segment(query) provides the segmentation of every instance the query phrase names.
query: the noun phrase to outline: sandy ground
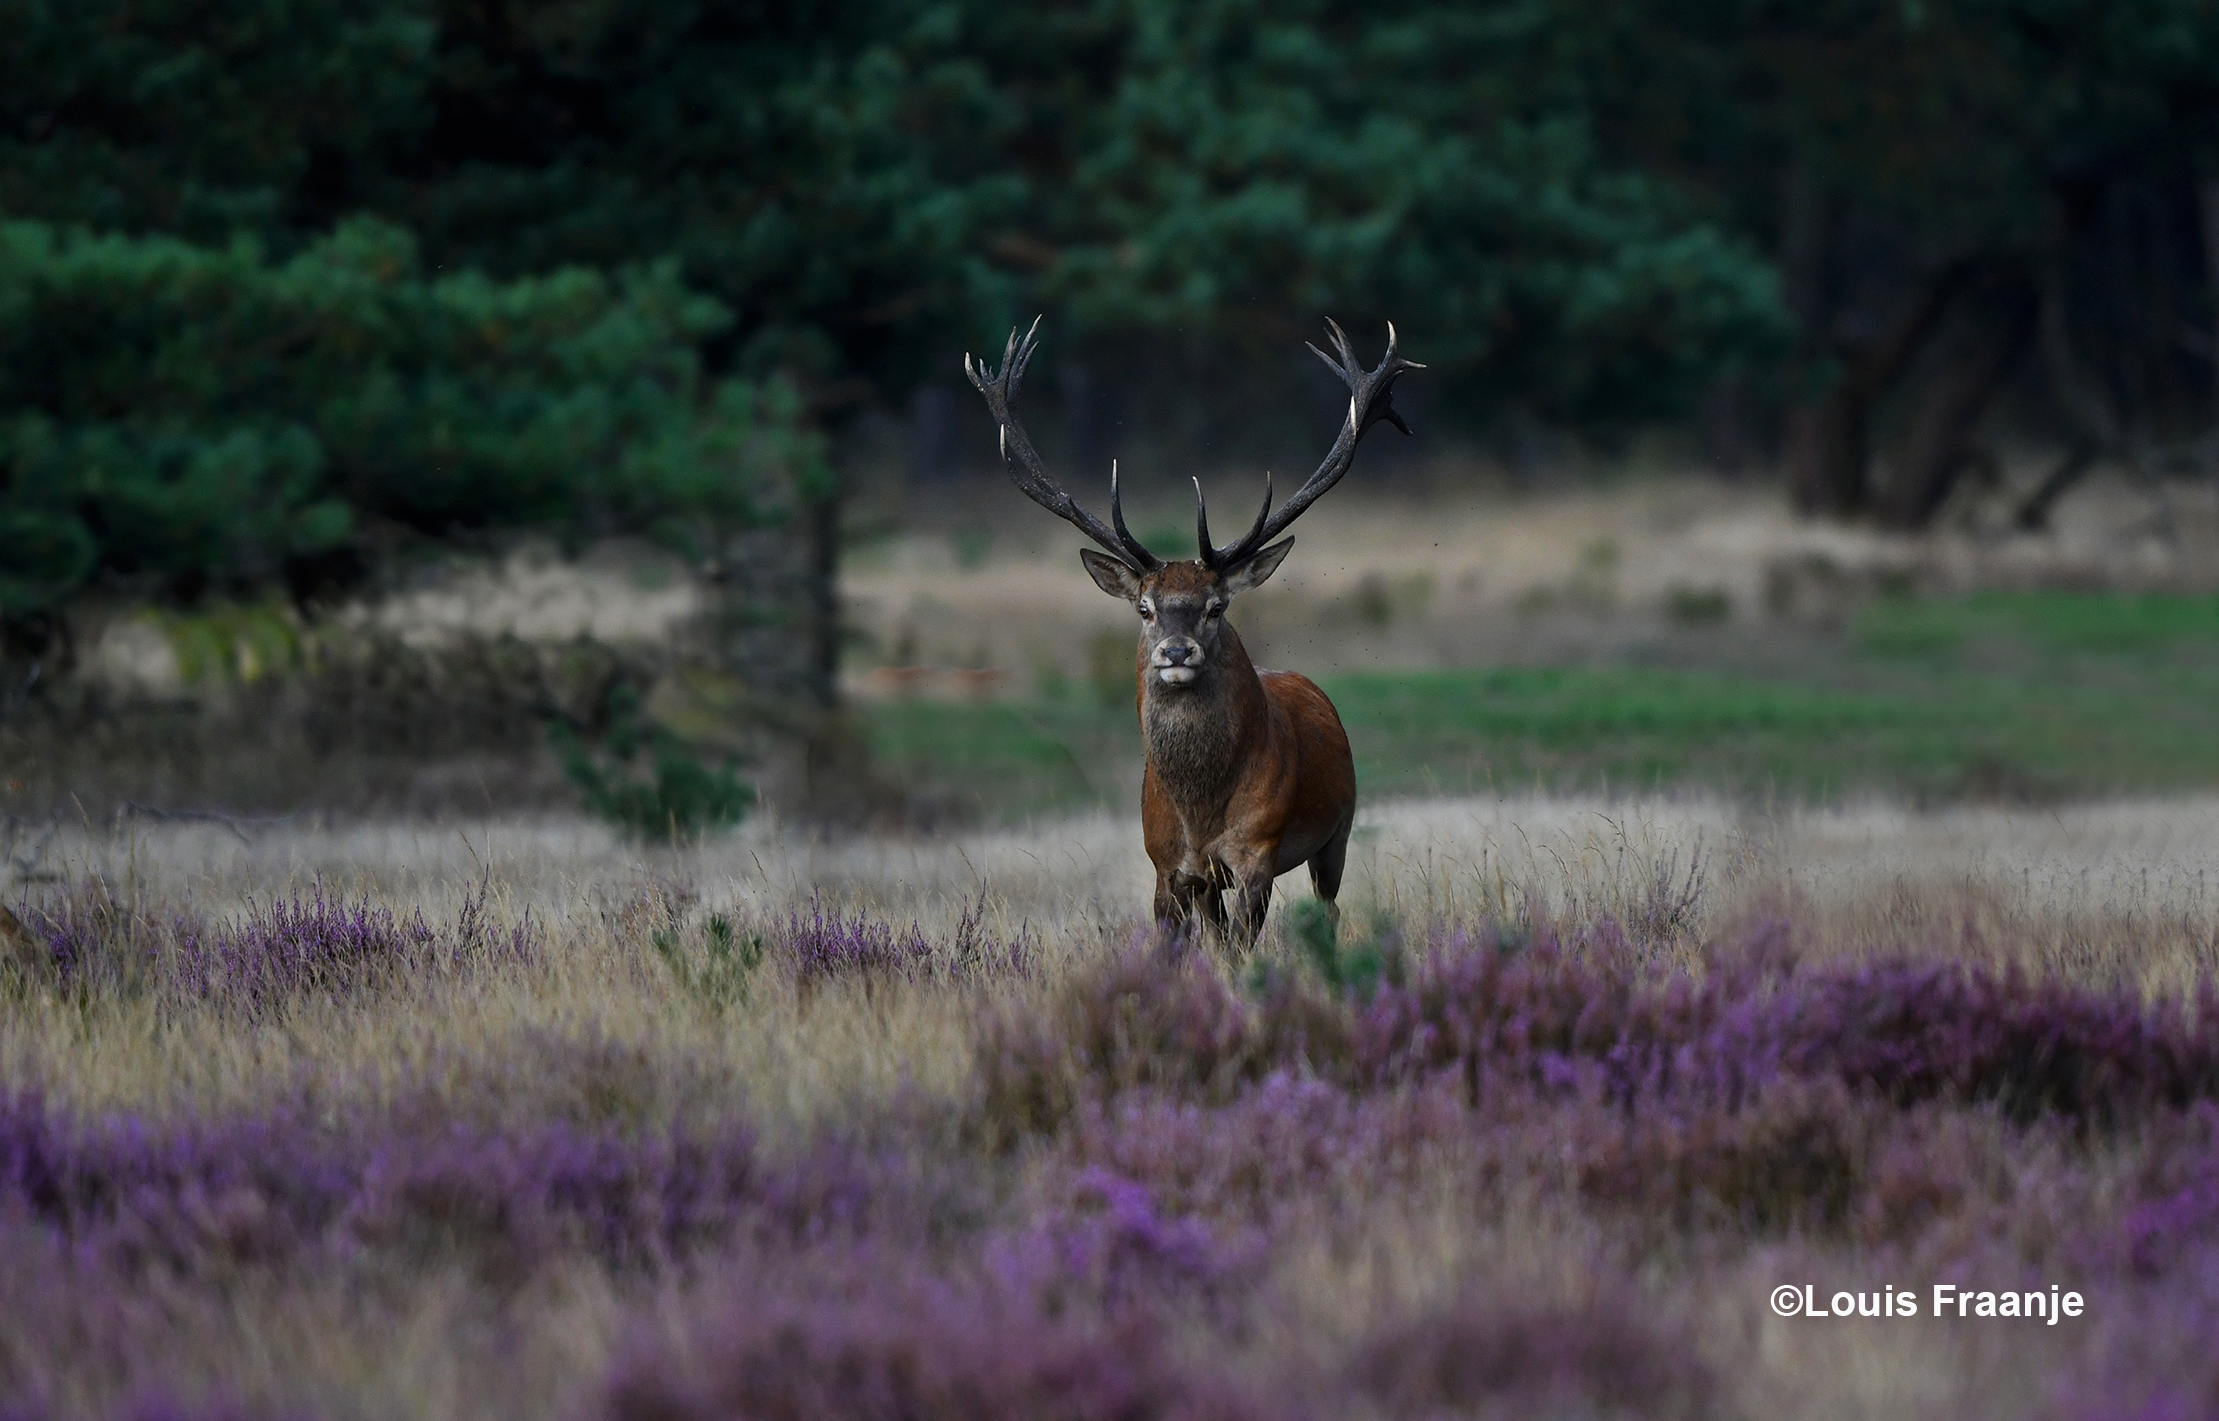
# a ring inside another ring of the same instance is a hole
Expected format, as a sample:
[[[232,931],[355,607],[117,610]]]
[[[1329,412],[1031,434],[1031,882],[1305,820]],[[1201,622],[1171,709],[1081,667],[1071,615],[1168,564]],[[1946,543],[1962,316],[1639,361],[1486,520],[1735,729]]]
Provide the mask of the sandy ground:
[[[1675,476],[1519,491],[1474,469],[1447,466],[1422,488],[1378,491],[1353,481],[1304,515],[1295,553],[1271,584],[1243,599],[1235,620],[1258,660],[1319,674],[1346,669],[1413,669],[1528,660],[1718,658],[1832,633],[1861,600],[1882,589],[1960,590],[1996,586],[2208,587],[2219,583],[2219,487],[2164,491],[2097,480],[2062,502],[2052,530],[2034,535],[1993,530],[1966,512],[1917,537],[1796,518],[1778,488]],[[844,554],[841,593],[848,636],[845,688],[855,696],[1029,694],[1046,678],[1115,674],[1130,653],[1130,610],[1098,591],[1077,565],[1078,536],[995,480],[979,479],[912,497],[891,531],[857,538]],[[681,635],[709,601],[688,570],[668,554],[635,542],[603,545],[572,561],[541,544],[522,545],[500,559],[429,566],[379,601],[340,609],[341,625],[378,629],[419,647],[467,636],[651,646]],[[123,614],[89,629],[84,660],[94,675],[130,694],[170,695],[183,686],[174,635],[158,617]],[[1143,523],[1169,557],[1191,554],[1185,511]]]
[[[1297,548],[1272,583],[1243,599],[1234,618],[1258,660],[1316,674],[1358,669],[1420,669],[1525,660],[1727,658],[1764,644],[1832,634],[1859,602],[1881,590],[1961,591],[1995,586],[2206,587],[2219,575],[2219,500],[2208,488],[2154,495],[2117,482],[2093,484],[2060,505],[2053,530],[2032,535],[1991,529],[1967,513],[1915,537],[1796,518],[1779,489],[1677,477],[1524,494],[1447,477],[1422,497],[1339,488],[1296,527]],[[856,695],[1022,693],[1047,675],[1086,676],[1130,654],[1131,612],[1100,592],[1077,566],[1075,533],[990,482],[952,491],[938,518],[850,553],[842,588],[856,636],[848,685]],[[1164,556],[1191,556],[1191,532],[1172,540],[1159,531]],[[898,674],[897,667],[934,668],[940,675]]]

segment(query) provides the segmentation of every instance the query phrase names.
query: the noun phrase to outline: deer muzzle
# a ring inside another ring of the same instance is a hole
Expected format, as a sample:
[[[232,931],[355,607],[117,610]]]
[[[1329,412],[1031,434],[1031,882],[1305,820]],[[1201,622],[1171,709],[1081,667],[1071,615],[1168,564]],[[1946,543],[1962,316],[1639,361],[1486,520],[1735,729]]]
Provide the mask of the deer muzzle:
[[[1201,648],[1189,638],[1173,637],[1158,643],[1150,657],[1151,668],[1160,684],[1179,686],[1191,683],[1197,678],[1202,658]]]

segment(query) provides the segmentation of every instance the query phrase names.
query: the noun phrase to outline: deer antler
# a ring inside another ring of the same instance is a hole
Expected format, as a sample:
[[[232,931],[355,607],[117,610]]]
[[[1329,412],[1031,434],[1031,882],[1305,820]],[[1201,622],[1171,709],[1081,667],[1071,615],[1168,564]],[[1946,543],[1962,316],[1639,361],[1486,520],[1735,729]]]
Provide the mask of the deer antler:
[[[1276,512],[1271,507],[1271,481],[1268,472],[1264,502],[1253,526],[1241,538],[1223,548],[1212,547],[1200,483],[1196,481],[1198,539],[1201,561],[1216,570],[1229,571],[1257,554],[1341,479],[1352,463],[1358,443],[1370,425],[1385,420],[1406,435],[1412,432],[1391,403],[1393,381],[1405,371],[1427,368],[1399,357],[1394,326],[1388,323],[1389,340],[1380,364],[1368,372],[1361,367],[1343,330],[1329,317],[1326,322],[1338,359],[1310,344],[1309,348],[1348,385],[1351,393],[1348,416],[1324,462]]]
[[[991,370],[965,353],[965,372],[982,394],[1000,427],[1000,444],[1006,467],[1015,485],[1032,500],[1074,526],[1136,571],[1150,572],[1164,565],[1129,532],[1122,515],[1115,462],[1111,478],[1111,528],[1082,508],[1048,476],[1013,407],[1025,370],[1037,348],[1036,333],[1040,320],[1038,316],[1021,340],[1013,328],[999,370]]]

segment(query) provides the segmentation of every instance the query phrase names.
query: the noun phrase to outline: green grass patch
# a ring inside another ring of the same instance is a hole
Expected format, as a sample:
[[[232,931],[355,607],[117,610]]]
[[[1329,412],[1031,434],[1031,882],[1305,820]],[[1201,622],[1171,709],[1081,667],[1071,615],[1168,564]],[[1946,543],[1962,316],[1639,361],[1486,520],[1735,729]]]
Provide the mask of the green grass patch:
[[[2187,650],[2206,654],[2219,649],[2219,597],[2045,591],[2025,593],[1990,592],[1945,599],[1882,598],[1866,605],[1853,622],[1852,641],[1859,652],[1882,657],[1949,655],[1974,650],[2029,652],[2046,657],[2094,656],[2111,661]]]
[[[1353,674],[1321,679],[1349,731],[1366,797],[1443,793],[1693,788],[1745,797],[1825,802],[1871,792],[1935,802],[1990,799],[2051,800],[2119,793],[2186,793],[2219,785],[2219,598],[2046,592],[1873,602],[1855,619],[1843,644],[1763,674],[1727,669],[1585,666]],[[886,704],[865,708],[874,748],[898,774],[995,819],[1136,801],[1140,747],[1131,709],[1075,696],[1025,705]]]
[[[1141,752],[1138,728],[1131,708],[1113,709],[1091,699],[1076,697],[1030,703],[984,702],[972,704],[914,700],[864,705],[859,717],[874,757],[925,798],[954,804],[994,820],[1119,804],[1136,796]]]
[[[1582,667],[1350,675],[1324,682],[1349,731],[1361,782],[1374,794],[1617,787],[1651,789],[1695,779],[1731,792],[1779,792],[1822,798],[1850,787],[1853,768],[1881,746],[1905,769],[1943,756],[1928,709],[1904,696],[1753,679],[1721,673],[1629,667]]]

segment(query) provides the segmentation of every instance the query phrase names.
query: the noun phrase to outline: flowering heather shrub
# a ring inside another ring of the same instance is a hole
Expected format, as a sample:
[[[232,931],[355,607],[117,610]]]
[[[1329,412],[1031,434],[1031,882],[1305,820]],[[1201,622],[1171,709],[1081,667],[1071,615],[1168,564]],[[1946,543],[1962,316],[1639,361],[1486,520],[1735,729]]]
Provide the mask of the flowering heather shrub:
[[[797,912],[787,919],[775,944],[805,987],[829,980],[880,977],[925,977],[933,975],[935,964],[931,947],[913,922],[904,933],[860,913],[851,918],[825,906],[821,896],[813,898],[807,918]]]
[[[1536,1309],[1474,1296],[1381,1329],[1336,1366],[1324,1355],[1298,1358],[1267,1381],[1206,1363],[1210,1346],[1173,1347],[1175,1312],[1116,1304],[1102,1312],[1035,1289],[1032,1279],[924,1271],[917,1259],[867,1252],[813,1263],[804,1277],[786,1268],[752,1269],[730,1287],[731,1300],[671,1346],[635,1345],[611,1377],[602,1414],[611,1421],[666,1421],[743,1416],[771,1421],[1037,1417],[1147,1421],[1153,1418],[1380,1416],[1596,1416],[1719,1417],[1733,1414],[1716,1379],[1685,1336],[1633,1312],[1634,1300],[1615,1291],[1583,1306]]]
[[[1526,1311],[1497,1299],[1476,1296],[1384,1332],[1363,1347],[1346,1370],[1351,1389],[1376,1403],[1387,1415],[1417,1417],[1635,1416],[1660,1421],[1676,1418],[1719,1418],[1729,1415],[1713,1377],[1687,1340],[1634,1312],[1632,1301],[1616,1291],[1579,1306]]]
[[[670,1138],[628,1139],[552,1125],[525,1133],[459,1132],[428,1141],[399,1141],[373,1152],[357,1176],[338,1228],[347,1240],[424,1267],[470,1266],[482,1279],[500,1285],[520,1283],[543,1264],[575,1249],[617,1267],[640,1267],[726,1239],[749,1204],[760,1204],[752,1148],[745,1139],[707,1142]]]
[[[227,1398],[188,1399],[164,1393],[143,1395],[115,1413],[116,1421],[292,1421],[307,1414],[293,1411],[275,1412],[255,1408]],[[0,1401],[0,1421],[45,1421],[57,1414],[52,1408],[27,1401]]]
[[[2054,982],[2029,982],[2018,974],[1901,963],[1820,974],[1783,1010],[1778,1032],[1783,1067],[1801,1074],[1826,1073],[1902,1102],[1942,1095],[1996,1102],[2016,1119],[2049,1112],[2106,1119],[2155,1104],[2178,1106],[2219,1096],[2219,999],[2207,983],[2194,1007],[2148,1006],[2127,994],[2103,994]]]
[[[2219,1389],[2203,1389],[2207,1394],[2198,1398],[2189,1386],[2180,1384],[2150,1386],[2145,1382],[2134,1385],[2107,1388],[2091,1395],[2085,1404],[2072,1405],[2063,1412],[2079,1421],[2208,1421],[2219,1409]]]
[[[88,877],[66,893],[24,902],[16,915],[43,947],[42,976],[65,992],[160,990],[265,1014],[289,996],[305,993],[346,995],[390,984],[405,976],[529,958],[537,952],[537,934],[528,916],[510,925],[496,924],[488,906],[489,884],[483,881],[465,897],[452,925],[435,928],[418,910],[402,917],[365,899],[351,902],[328,893],[320,879],[310,895],[251,905],[236,921],[211,923],[186,905],[165,909],[124,903],[102,877]]]
[[[2159,1276],[2195,1257],[2198,1244],[2207,1250],[2219,1245],[2219,1106],[2208,1102],[2198,1105],[2192,1121],[2203,1136],[2200,1148],[2193,1146],[2177,1151],[2183,1162],[2172,1178],[2160,1178],[2156,1196],[2139,1205],[2129,1216],[2124,1228],[2127,1256],[2135,1273],[2149,1277]]]
[[[1252,1004],[1201,961],[1137,947],[1071,982],[1055,1023],[1007,1018],[983,1035],[980,1062],[986,1113],[1020,1129],[1054,1128],[1081,1094],[1151,1087],[1212,1101],[1275,1070],[1308,1071],[1364,1090],[1458,1074],[1473,1101],[1500,1087],[1589,1085],[1622,1104],[1716,1098],[1734,1106],[1785,1080],[1830,1080],[1902,1106],[1931,1098],[1995,1102],[2016,1120],[2052,1114],[2099,1123],[2219,1095],[2219,996],[2207,990],[2192,1009],[1972,968],[1904,962],[1806,969],[1783,962],[1771,936],[1722,953],[1704,976],[1642,969],[1611,931],[1565,941],[1546,928],[1520,948],[1492,934],[1447,936],[1421,955],[1405,984],[1383,983],[1364,1001],[1325,995],[1290,977],[1274,983]]]
[[[0,1222],[11,1227],[10,1253],[18,1254],[42,1236],[133,1275],[155,1266],[201,1276],[226,1275],[241,1264],[287,1256],[336,1220],[347,1198],[349,1173],[344,1144],[289,1116],[249,1119],[202,1129],[158,1131],[128,1117],[80,1125],[50,1113],[38,1095],[0,1098]]]
[[[1241,1084],[1261,1077],[1268,1065],[1252,1011],[1199,954],[1181,951],[1179,943],[1142,940],[1123,949],[1099,968],[1076,976],[1051,1013],[1006,1012],[981,1035],[978,1060],[982,1095],[981,1117],[989,1136],[1007,1144],[1027,1134],[1057,1129],[1087,1091],[1156,1087],[1206,1099],[1224,1100]]]
[[[976,976],[990,973],[1024,975],[1034,969],[1039,945],[1024,930],[1006,944],[992,940],[984,928],[984,903],[965,902],[947,952],[938,954],[914,921],[903,931],[859,913],[851,918],[826,907],[820,895],[813,898],[807,918],[797,912],[784,921],[776,943],[804,988],[829,980],[887,978],[922,980],[952,976]]]
[[[871,1274],[842,1290],[750,1287],[736,1296],[678,1355],[641,1346],[616,1370],[601,1413],[610,1421],[718,1421],[981,1421],[985,1418],[1055,1418],[1059,1421],[1238,1421],[1299,1415],[1282,1406],[1268,1407],[1176,1356],[1162,1324],[1137,1312],[1102,1321],[1079,1315],[1055,1316],[990,1286],[921,1277],[892,1260],[874,1260]]]
[[[1110,1313],[1142,1299],[1177,1295],[1211,1301],[1247,1279],[1261,1258],[1261,1237],[1223,1238],[1202,1220],[1163,1212],[1150,1186],[1099,1167],[1086,1167],[1070,1182],[1067,1201],[1020,1231],[990,1241],[985,1254],[991,1275],[1014,1296],[1028,1296],[1054,1314],[1076,1306]]]
[[[238,922],[179,937],[177,970],[180,983],[191,995],[235,1001],[251,1012],[264,1012],[284,997],[310,991],[337,995],[387,985],[419,962],[429,964],[438,936],[418,910],[405,919],[365,901],[350,903],[328,895],[319,880],[310,899],[293,898],[251,905]]]
[[[1969,1201],[2008,1200],[2010,1164],[1992,1135],[1939,1108],[1917,1107],[1908,1119],[1884,1103],[1858,1099],[1836,1082],[1788,1083],[1736,1109],[1714,1100],[1629,1112],[1595,1092],[1504,1083],[1475,1108],[1454,1080],[1358,1094],[1313,1078],[1275,1074],[1224,1106],[1204,1107],[1151,1091],[1081,1102],[1052,1156],[1076,1171],[1099,1170],[1145,1185],[1158,1209],[1211,1225],[1223,1249],[1257,1228],[1269,1233],[1287,1210],[1319,1197],[1361,1199],[1420,1182],[1428,1169],[1453,1169],[1482,1199],[1501,1200],[1501,1181],[1540,1180],[1653,1238],[1697,1229],[1753,1238],[1792,1232],[1874,1245],[1910,1236]]]
[[[1269,1228],[1284,1205],[1316,1195],[1353,1197],[1401,1182],[1416,1159],[1447,1144],[1507,1139],[1507,1123],[1497,1116],[1478,1122],[1456,1092],[1429,1086],[1363,1097],[1314,1078],[1275,1073],[1222,1106],[1205,1107],[1164,1092],[1140,1091],[1080,1102],[1058,1151],[1082,1175],[1098,1171],[1147,1184],[1158,1208],[1216,1222],[1223,1238],[1240,1229]]]
[[[220,1333],[260,1299],[341,1293],[374,1324],[383,1298],[460,1289],[489,1337],[557,1294],[641,1310],[634,1342],[585,1400],[609,1418],[782,1417],[1715,1416],[1745,1405],[1736,1350],[1765,1328],[1761,1279],[2062,1281],[2095,1299],[2089,1327],[2032,1343],[2077,1366],[2119,1334],[2145,1349],[2126,1386],[2070,1394],[2027,1383],[2061,1414],[2195,1414],[2219,1383],[2206,1338],[2219,1316],[2219,1090],[2211,1086],[2210,998],[2189,1010],[1974,970],[1795,964],[1772,935],[1720,950],[1701,974],[1673,970],[1608,925],[1418,937],[1399,978],[1293,973],[1248,989],[1176,943],[1137,941],[1043,993],[1010,993],[979,1033],[979,1095],[952,1106],[913,1096],[767,1151],[745,1128],[668,1123],[730,1117],[734,1067],[705,1053],[697,1078],[632,1041],[539,1022],[375,1088],[376,1105],[304,1095],[233,1116],[163,1122],[68,1115],[32,1094],[0,1095],[0,1407],[67,1370],[141,1384],[130,1358]],[[216,1002],[373,986],[390,967],[442,971],[533,950],[524,930],[483,927],[482,894],[451,927],[315,894],[200,931]],[[816,948],[816,981],[941,982],[1027,958],[975,925],[935,943],[821,909],[765,941],[765,957]],[[1592,1276],[1593,1293],[1551,1303],[1481,1289],[1494,1225],[1530,1231],[1546,1277]],[[1447,1298],[1380,1321],[1313,1296],[1339,1275],[1381,1286],[1352,1300]],[[224,959],[214,947],[253,930],[271,950]],[[1958,1330],[1922,1333],[1949,1358]]]
[[[87,876],[61,893],[21,899],[14,912],[36,941],[43,961],[30,965],[64,991],[82,992],[96,988],[131,991],[153,980],[163,934],[158,922],[119,899],[105,877]],[[191,921],[180,915],[181,927]]]
[[[1803,969],[1779,965],[1762,939],[1738,956],[1729,950],[1700,982],[1680,973],[1653,982],[1607,970],[1547,939],[1514,957],[1453,943],[1435,952],[1409,988],[1383,990],[1360,1015],[1348,1071],[1357,1080],[1380,1081],[1459,1066],[1476,1086],[1486,1067],[1545,1075],[1554,1060],[1595,1062],[1616,1098],[1668,1097],[1700,1090],[1733,1099],[1782,1078],[1829,1078],[1900,1104],[1933,1097],[1996,1102],[2018,1120],[2051,1112],[2100,1122],[2160,1105],[2176,1106],[2219,1095],[2219,1002],[2208,990],[2193,1009],[2148,1005],[2137,999],[1981,969],[1907,962]]]
[[[624,1135],[554,1123],[508,1132],[457,1127],[425,1137],[361,1121],[326,1124],[306,1110],[157,1129],[127,1117],[79,1124],[52,1113],[36,1095],[0,1098],[0,1230],[11,1252],[44,1239],[134,1277],[150,1268],[205,1280],[323,1250],[439,1266],[466,1263],[484,1280],[513,1281],[566,1252],[581,1252],[618,1267],[642,1266],[746,1236],[774,1239],[823,1238],[900,1221],[877,1201],[914,1179],[898,1165],[851,1149],[820,1148],[782,1166],[765,1165],[747,1136]]]
[[[1776,1074],[1750,1010],[1766,986],[1760,971],[1715,970],[1699,984],[1681,973],[1647,978],[1616,953],[1623,939],[1608,931],[1600,943],[1562,943],[1553,929],[1543,928],[1523,947],[1513,947],[1491,932],[1478,936],[1455,934],[1435,944],[1405,986],[1385,988],[1355,1011],[1344,1055],[1319,1065],[1354,1083],[1372,1085],[1452,1071],[1461,1074],[1475,1099],[1492,1076],[1556,1085],[1596,1075],[1615,1097],[1715,1086],[1731,1091]]]
[[[1605,1123],[1585,1118],[1577,1184],[1587,1198],[1636,1209],[1666,1228],[1726,1227],[1759,1234],[1796,1228],[1816,1234],[1843,1226],[1870,1179],[1868,1123],[1847,1091],[1831,1081],[1808,1085],[1792,1083],[1735,1112],[1713,1109],[1651,1110]]]
[[[967,899],[962,904],[956,929],[950,943],[949,958],[954,971],[969,978],[993,975],[1025,977],[1033,974],[1038,968],[1041,947],[1027,926],[1021,926],[1016,936],[1005,942],[995,940],[985,929],[985,902]]]
[[[404,918],[365,899],[353,902],[328,894],[320,878],[311,895],[251,905],[239,921],[211,927],[181,922],[176,933],[176,981],[187,995],[233,1003],[253,1014],[266,1013],[286,997],[309,992],[340,996],[391,985],[410,974],[449,971],[500,960],[523,961],[537,950],[529,916],[504,929],[493,923],[487,905],[488,884],[483,881],[465,898],[451,929],[436,930],[417,909]]]

